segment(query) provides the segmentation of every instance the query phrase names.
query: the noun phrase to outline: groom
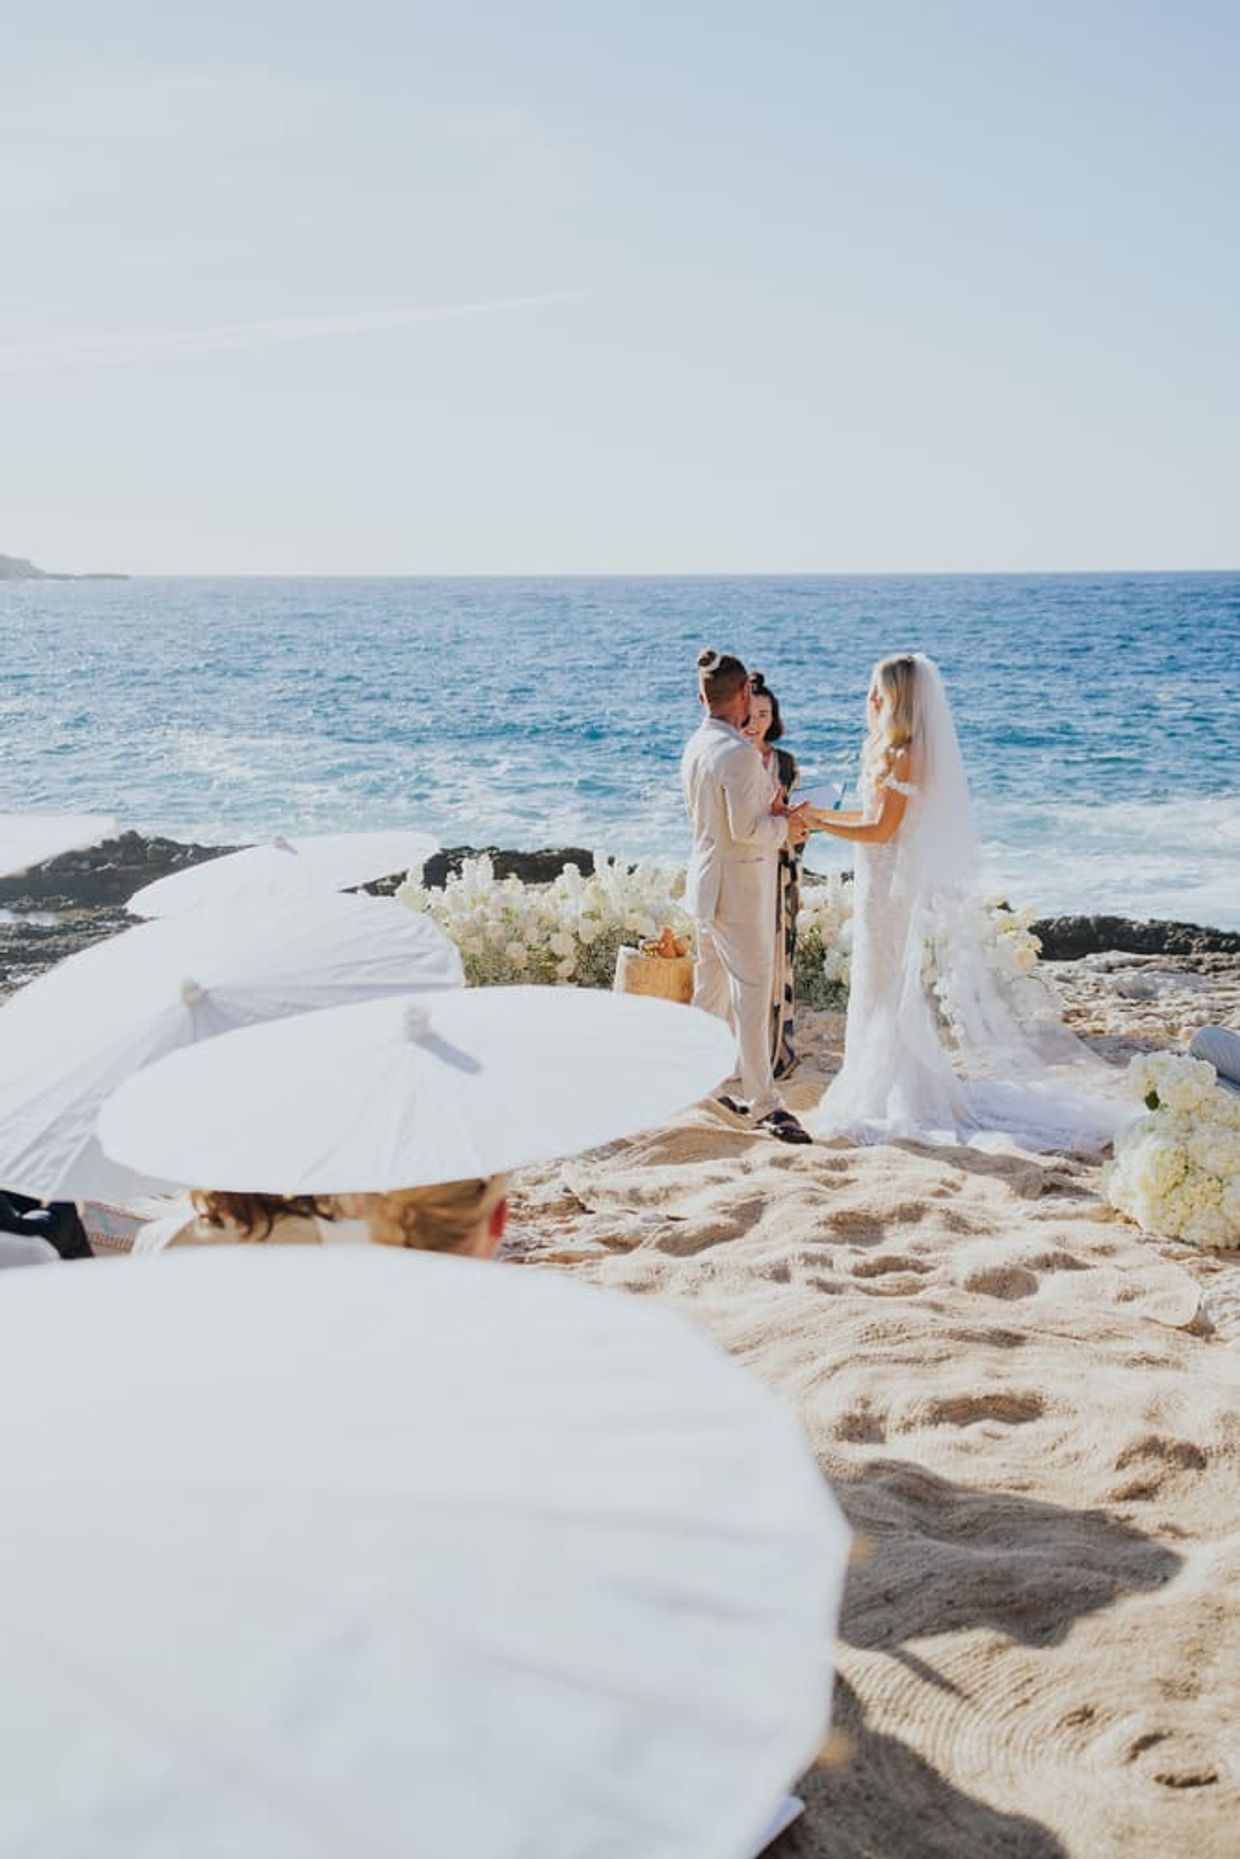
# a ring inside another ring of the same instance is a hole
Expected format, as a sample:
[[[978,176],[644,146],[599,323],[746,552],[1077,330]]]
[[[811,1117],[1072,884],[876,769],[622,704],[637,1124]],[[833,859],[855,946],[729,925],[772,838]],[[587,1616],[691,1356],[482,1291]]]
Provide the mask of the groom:
[[[685,748],[681,765],[682,788],[693,827],[693,846],[686,878],[685,905],[696,920],[698,951],[693,1004],[730,1021],[737,1035],[740,1090],[749,1101],[748,1113],[769,1133],[785,1143],[807,1143],[812,1139],[782,1103],[773,1078],[770,1028],[774,977],[779,849],[802,844],[808,835],[805,808],[790,811],[773,797],[759,753],[741,732],[749,716],[750,687],[746,667],[734,656],[706,650],[698,658],[699,697],[708,714]]]

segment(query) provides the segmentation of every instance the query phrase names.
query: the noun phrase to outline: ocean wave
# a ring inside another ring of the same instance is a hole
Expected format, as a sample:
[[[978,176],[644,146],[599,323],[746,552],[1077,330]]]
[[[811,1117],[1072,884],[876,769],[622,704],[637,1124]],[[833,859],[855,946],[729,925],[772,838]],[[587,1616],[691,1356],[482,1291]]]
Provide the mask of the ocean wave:
[[[1226,619],[1240,596],[1240,577],[966,578],[962,579],[532,582],[153,582],[27,585],[19,601],[0,592],[5,752],[0,802],[7,810],[106,811],[140,830],[221,843],[285,832],[418,825],[448,844],[581,845],[630,854],[683,859],[688,838],[677,774],[681,744],[698,719],[691,678],[695,646],[707,639],[733,645],[775,683],[806,778],[837,779],[855,767],[868,669],[880,649],[913,641],[939,658],[948,679],[976,792],[989,886],[1046,910],[1184,917],[1240,928],[1240,795],[1201,792],[1205,770],[1230,766],[1232,727],[1224,693],[1240,679],[1240,634]],[[839,869],[848,851],[815,842],[810,869]],[[1082,658],[1100,667],[1082,697]]]

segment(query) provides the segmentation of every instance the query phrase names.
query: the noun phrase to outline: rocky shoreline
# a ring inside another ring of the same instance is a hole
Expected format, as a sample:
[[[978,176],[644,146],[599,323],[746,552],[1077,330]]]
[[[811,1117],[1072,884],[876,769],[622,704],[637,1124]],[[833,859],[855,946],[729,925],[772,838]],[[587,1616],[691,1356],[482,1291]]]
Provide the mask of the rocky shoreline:
[[[127,900],[139,887],[167,874],[215,856],[230,848],[192,844],[130,832],[91,848],[62,855],[20,876],[0,879],[0,995],[6,994],[68,955],[133,923],[124,910]],[[1045,918],[1032,925],[1043,944],[1044,960],[1069,963],[1106,955],[1171,959],[1184,968],[1210,971],[1240,963],[1240,934],[1192,924],[1082,915]],[[549,882],[570,862],[587,874],[594,869],[593,853],[584,848],[566,847],[524,852],[492,847],[444,849],[427,863],[426,882],[439,886],[469,858],[485,852],[493,858],[498,876],[514,875],[529,883]]]

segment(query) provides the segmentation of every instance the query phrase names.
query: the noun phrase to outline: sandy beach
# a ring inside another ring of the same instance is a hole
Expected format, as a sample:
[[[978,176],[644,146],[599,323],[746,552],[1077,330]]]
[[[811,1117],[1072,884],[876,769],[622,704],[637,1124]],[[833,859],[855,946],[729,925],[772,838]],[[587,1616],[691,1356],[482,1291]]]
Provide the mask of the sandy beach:
[[[785,1859],[1211,1859],[1235,1854],[1240,1794],[1240,1618],[1240,1259],[1146,1239],[1097,1199],[1098,1166],[1083,1161],[904,1147],[783,1149],[705,1106],[639,1141],[522,1178],[514,1254],[623,1293],[658,1296],[684,1312],[792,1402],[865,1547],[847,1595],[835,1709],[848,1753],[804,1779],[807,1816],[773,1849]],[[1071,1019],[1112,1055],[1171,1044],[1206,1018],[1240,1020],[1240,960],[1099,956],[1051,970]],[[842,1049],[840,1015],[802,1015],[804,1061],[787,1094],[794,1109],[813,1104]]]
[[[1146,1238],[1099,1200],[1096,1162],[920,1147],[779,1146],[708,1104],[635,1141],[518,1177],[510,1260],[674,1305],[791,1401],[859,1536],[839,1651],[836,1754],[802,1781],[808,1813],[772,1850],[791,1859],[1232,1859],[1240,1810],[1240,1609],[1240,1258]],[[1234,936],[1073,918],[1053,930],[1061,948],[1093,947],[1083,958],[1044,964],[1071,1024],[1110,1059],[1185,1042],[1207,1020],[1240,1025],[1240,958]],[[136,880],[202,857],[203,849],[131,839],[10,885],[0,937],[0,993],[126,922],[122,903]],[[843,1016],[802,1010],[790,1106],[809,1109],[841,1058]],[[516,855],[533,881],[548,877],[562,855]]]

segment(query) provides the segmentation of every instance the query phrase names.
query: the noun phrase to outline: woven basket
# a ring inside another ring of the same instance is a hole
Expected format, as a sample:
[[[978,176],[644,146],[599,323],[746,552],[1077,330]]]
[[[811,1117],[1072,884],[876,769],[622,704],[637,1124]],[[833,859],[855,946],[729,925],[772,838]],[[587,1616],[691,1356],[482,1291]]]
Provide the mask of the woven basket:
[[[653,996],[687,1004],[692,1002],[694,979],[694,961],[689,955],[668,957],[629,947],[622,947],[618,950],[613,991]]]

